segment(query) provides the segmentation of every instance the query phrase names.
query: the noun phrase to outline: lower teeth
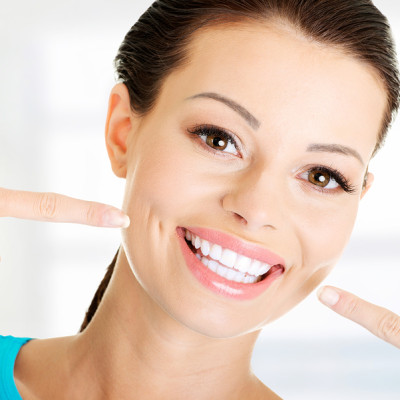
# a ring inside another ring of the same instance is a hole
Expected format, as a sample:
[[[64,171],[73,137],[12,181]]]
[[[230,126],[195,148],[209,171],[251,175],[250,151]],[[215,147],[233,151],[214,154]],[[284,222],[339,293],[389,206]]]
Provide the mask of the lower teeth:
[[[247,275],[241,272],[231,268],[226,267],[214,260],[209,259],[205,257],[201,257],[201,254],[195,253],[196,257],[208,268],[219,275],[229,280],[242,283],[253,283],[257,282],[261,280],[261,276],[257,276]]]

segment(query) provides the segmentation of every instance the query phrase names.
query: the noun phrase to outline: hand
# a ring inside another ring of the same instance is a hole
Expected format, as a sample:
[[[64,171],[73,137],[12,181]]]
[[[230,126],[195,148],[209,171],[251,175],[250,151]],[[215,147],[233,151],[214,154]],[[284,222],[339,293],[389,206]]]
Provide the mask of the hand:
[[[101,227],[107,227],[124,228],[129,226],[129,217],[116,208],[100,203],[80,200],[54,193],[39,193],[23,191],[19,191],[0,188],[0,217],[10,217],[52,222],[66,222],[90,225]]]
[[[400,317],[391,311],[368,302],[350,293],[334,287],[326,286],[319,289],[317,293],[320,301],[339,314],[361,325],[378,337],[399,348],[400,348]]]

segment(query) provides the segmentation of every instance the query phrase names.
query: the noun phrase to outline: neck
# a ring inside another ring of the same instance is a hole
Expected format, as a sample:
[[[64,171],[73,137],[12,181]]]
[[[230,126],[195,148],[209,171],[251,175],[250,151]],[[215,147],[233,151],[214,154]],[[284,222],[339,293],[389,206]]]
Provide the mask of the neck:
[[[133,275],[122,250],[111,282],[95,316],[85,331],[73,340],[71,346],[71,369],[87,388],[85,376],[97,380],[91,388],[98,388],[92,398],[122,399],[147,398],[168,400],[184,398],[188,400],[194,399],[198,400],[214,398],[250,398],[249,392],[260,385],[259,381],[252,375],[250,367],[251,354],[258,332],[227,339],[211,338],[193,331],[171,317],[150,298]]]

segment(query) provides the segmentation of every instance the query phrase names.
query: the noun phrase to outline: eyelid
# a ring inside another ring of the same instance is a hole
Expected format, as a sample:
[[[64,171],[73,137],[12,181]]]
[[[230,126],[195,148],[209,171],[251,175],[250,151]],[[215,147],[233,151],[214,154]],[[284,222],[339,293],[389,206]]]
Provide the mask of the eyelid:
[[[241,141],[235,134],[228,130],[214,124],[209,124],[203,123],[205,124],[196,124],[186,130],[191,134],[199,137],[208,135],[204,131],[214,131],[223,135],[229,142],[233,144],[235,148],[238,153],[238,155],[233,154],[228,152],[220,151],[213,149],[209,146],[205,144],[207,150],[213,153],[213,154],[217,154],[225,157],[229,155],[233,156],[237,158],[242,158],[243,149]],[[205,142],[202,140],[203,144]]]
[[[312,186],[313,189],[326,194],[334,194],[339,191],[349,194],[356,194],[358,190],[357,186],[352,184],[339,170],[331,166],[328,166],[317,164],[305,166],[300,173],[297,174],[298,178],[300,176],[302,180]],[[237,155],[230,152],[225,152],[222,150],[217,150],[206,144],[204,140],[200,139],[205,150],[218,157],[227,157],[242,158],[242,147],[240,139],[233,133],[214,124],[196,124],[191,127],[187,128],[187,132],[192,135],[200,137],[203,136],[211,136],[210,131],[215,131],[215,133],[220,134],[233,145],[239,154]],[[332,179],[339,185],[333,189],[327,189],[324,187],[316,185],[301,176],[311,172],[314,170],[319,170],[329,174]],[[206,130],[209,134],[207,135]]]
[[[314,170],[319,170],[323,172],[329,173],[332,178],[336,181],[339,186],[334,189],[327,189],[321,186],[315,185],[308,181],[306,182],[311,185],[313,189],[323,193],[330,194],[334,194],[339,190],[348,194],[356,194],[358,189],[356,185],[354,185],[337,169],[331,166],[329,167],[322,165],[309,165],[304,167],[304,168],[298,176],[305,174],[310,173]],[[303,177],[302,180],[306,181]]]

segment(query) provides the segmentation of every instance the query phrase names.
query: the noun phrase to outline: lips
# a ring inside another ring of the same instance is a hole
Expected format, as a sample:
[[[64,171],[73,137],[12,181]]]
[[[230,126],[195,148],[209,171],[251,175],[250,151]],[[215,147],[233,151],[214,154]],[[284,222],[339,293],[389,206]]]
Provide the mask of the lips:
[[[222,232],[204,228],[190,227],[186,228],[178,227],[176,231],[186,263],[193,274],[202,285],[221,295],[242,300],[247,300],[258,296],[266,290],[272,282],[284,273],[284,261],[281,257],[262,247],[242,241]]]

